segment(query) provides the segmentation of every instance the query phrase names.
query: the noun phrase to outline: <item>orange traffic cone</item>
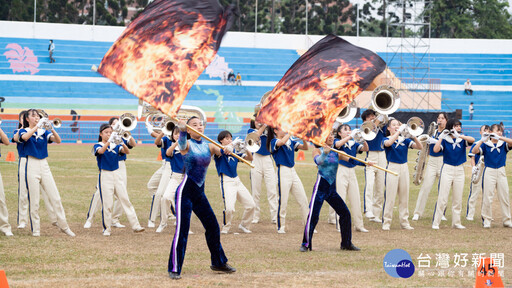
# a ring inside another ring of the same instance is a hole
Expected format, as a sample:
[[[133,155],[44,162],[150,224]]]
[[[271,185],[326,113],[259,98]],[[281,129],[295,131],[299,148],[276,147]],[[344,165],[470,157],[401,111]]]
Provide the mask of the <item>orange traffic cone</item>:
[[[158,161],[162,161],[163,160],[162,157],[161,153],[158,153],[157,160]]]
[[[498,271],[498,266],[496,266],[492,258],[486,257],[488,258],[483,258],[479,265],[477,269],[476,276],[475,288],[492,287],[504,287],[504,285]]]
[[[305,160],[305,156],[304,151],[300,150],[302,151],[299,151],[297,157],[297,161],[303,161]]]
[[[4,270],[0,270],[0,288],[9,288],[9,286],[7,280],[6,275]]]
[[[10,151],[10,153],[9,151],[6,157],[6,161],[9,162],[14,162],[15,160],[15,156],[14,152]]]

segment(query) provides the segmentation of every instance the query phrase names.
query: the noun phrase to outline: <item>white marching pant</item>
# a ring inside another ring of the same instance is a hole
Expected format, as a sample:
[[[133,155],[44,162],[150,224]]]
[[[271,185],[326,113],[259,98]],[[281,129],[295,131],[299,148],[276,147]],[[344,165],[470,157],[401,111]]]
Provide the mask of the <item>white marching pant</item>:
[[[224,201],[223,222],[222,232],[223,231],[227,233],[230,229],[232,224],[231,224],[235,210],[235,204],[237,200],[241,203],[244,209],[242,217],[241,225],[246,228],[249,229],[253,219],[255,208],[255,203],[250,193],[243,184],[238,176],[234,178],[221,174],[220,177],[220,185],[222,196]]]
[[[511,218],[509,194],[509,190],[505,167],[504,166],[497,169],[485,167],[482,178],[482,185],[483,189],[482,196],[482,209],[481,213],[484,226],[490,226],[492,218],[492,205],[495,189],[499,200],[503,217],[503,225],[509,226],[512,225]]]
[[[343,165],[338,165],[338,169],[336,179],[336,190],[345,203],[350,202],[350,213],[352,217],[352,222],[356,228],[364,228],[363,219],[361,208],[361,204],[359,187],[355,171],[355,167],[349,168]],[[329,205],[329,214],[328,223],[334,223],[332,222],[338,223],[338,216],[333,208]]]
[[[443,157],[441,156],[436,157],[430,156],[425,167],[425,171],[424,176],[420,190],[418,196],[414,213],[422,217],[428,200],[428,197],[436,180],[440,177],[440,171],[443,164]]]
[[[18,217],[17,221],[18,225],[23,225],[25,226],[29,224],[28,205],[28,199],[27,186],[25,177],[26,161],[27,157],[19,157],[18,174]],[[51,223],[56,223],[57,219],[54,210],[49,201],[48,196],[44,189],[40,187],[41,196],[42,196],[49,219]]]
[[[166,161],[161,170],[161,175],[159,184],[157,190],[153,196],[152,199],[149,217],[149,221],[155,222],[158,216],[162,215],[161,214],[162,197],[167,187],[171,177],[172,172],[170,162]]]
[[[151,196],[155,195],[159,186],[162,175],[162,172],[167,161],[163,160],[162,161],[162,165],[158,168],[160,169],[156,170],[150,179],[147,184],[147,188],[150,195]]]
[[[175,173],[173,172],[168,183],[163,195],[161,198],[161,219],[160,226],[164,227],[168,225],[167,224],[168,219],[171,214],[171,207],[175,207],[175,200],[174,202],[176,191],[179,185],[183,180],[185,174],[179,173]],[[176,212],[172,211],[173,215]]]
[[[90,206],[87,214],[87,218],[86,221],[92,223],[93,223],[94,216],[97,210],[102,207],[100,193],[100,187],[99,183],[97,183],[96,188],[96,190],[91,199]],[[122,213],[122,205],[119,204],[118,198],[115,194],[114,196],[113,209],[112,217],[112,223],[119,223],[119,218],[121,217]]]
[[[28,155],[26,162],[26,178],[28,189],[29,212],[32,232],[34,234],[40,234],[40,228],[39,206],[40,196],[40,186],[47,193],[49,204],[53,207],[56,217],[57,226],[63,230],[69,228],[66,219],[59,192],[46,159],[38,159]]]
[[[278,186],[279,188],[277,218],[277,230],[284,230],[285,224],[286,211],[288,200],[290,194],[294,195],[295,198],[299,204],[302,216],[302,225],[305,225],[309,213],[309,209],[308,202],[305,191],[303,185],[294,168],[287,167],[282,165],[278,166]]]
[[[113,197],[116,195],[127,217],[131,227],[134,231],[141,227],[138,220],[135,210],[129,199],[128,194],[124,185],[122,177],[122,174],[118,173],[118,170],[112,171],[100,170],[99,179],[100,195],[102,203],[102,217],[104,230],[111,232],[113,204]]]
[[[364,201],[363,205],[364,213],[371,211],[375,217],[382,214],[383,203],[384,201],[385,177],[385,172],[372,166],[365,166],[365,180]],[[387,164],[386,156],[384,151],[369,151],[366,160],[369,161],[373,161],[377,165],[384,168]]]
[[[11,227],[8,220],[8,212],[5,197],[3,182],[1,175],[0,176],[0,232],[5,233],[3,234],[11,233]]]
[[[267,197],[269,204],[271,221],[276,222],[278,202],[277,201],[277,181],[273,163],[270,155],[264,156],[254,152],[252,162],[255,167],[251,169],[250,173],[252,197],[255,203],[254,221],[258,222],[260,219],[260,197],[262,190],[262,184],[264,179],[266,185]]]
[[[384,198],[384,207],[382,216],[383,224],[383,228],[389,228],[391,225],[393,215],[395,199],[398,194],[399,221],[402,228],[410,226],[408,219],[409,215],[408,203],[409,199],[409,171],[407,163],[400,164],[391,162],[388,162],[387,169],[398,173],[398,177],[389,173],[386,173],[386,186]]]
[[[481,194],[482,190],[482,181],[483,177],[481,177],[477,183],[470,182],[470,192],[468,196],[467,206],[466,217],[470,219],[475,217],[474,216],[476,207],[476,203],[480,194]]]
[[[453,166],[445,163],[442,167],[439,185],[439,194],[434,213],[433,224],[431,225],[439,227],[443,215],[446,208],[449,196],[450,190],[452,190],[452,226],[461,225],[461,219],[460,219],[462,203],[462,197],[464,186],[465,177],[464,166],[463,164],[457,166]]]

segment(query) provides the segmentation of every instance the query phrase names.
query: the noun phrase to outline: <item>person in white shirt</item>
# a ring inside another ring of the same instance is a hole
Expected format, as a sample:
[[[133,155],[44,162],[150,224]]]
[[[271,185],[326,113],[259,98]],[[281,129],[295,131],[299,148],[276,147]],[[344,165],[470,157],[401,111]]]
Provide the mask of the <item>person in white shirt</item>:
[[[464,85],[464,92],[469,95],[472,95],[473,94],[473,90],[471,88],[471,83],[469,79],[468,78]]]

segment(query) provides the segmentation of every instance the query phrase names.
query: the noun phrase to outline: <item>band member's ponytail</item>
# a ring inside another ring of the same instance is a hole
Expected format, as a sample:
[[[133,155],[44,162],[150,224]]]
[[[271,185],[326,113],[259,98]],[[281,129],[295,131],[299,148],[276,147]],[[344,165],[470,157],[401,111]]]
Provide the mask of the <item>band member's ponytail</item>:
[[[267,128],[267,139],[266,146],[268,151],[271,151],[270,146],[271,148],[271,142],[275,137],[274,128],[273,128],[269,126]]]

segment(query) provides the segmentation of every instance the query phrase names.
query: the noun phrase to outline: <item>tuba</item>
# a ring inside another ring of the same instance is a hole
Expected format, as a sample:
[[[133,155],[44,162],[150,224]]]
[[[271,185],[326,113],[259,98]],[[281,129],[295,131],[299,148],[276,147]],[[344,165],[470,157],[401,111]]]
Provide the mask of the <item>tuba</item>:
[[[418,153],[418,157],[416,159],[416,164],[414,168],[413,179],[413,183],[416,185],[420,185],[424,177],[425,168],[429,151],[429,145],[427,141],[429,137],[433,137],[436,132],[438,128],[438,124],[436,122],[432,122],[429,127],[427,134],[421,135],[418,136],[418,139],[421,143],[423,147]]]
[[[351,102],[341,111],[336,119],[336,122],[342,123],[346,123],[350,121],[356,116],[357,112],[357,104],[355,100],[354,100]]]
[[[475,167],[477,168],[472,171],[472,173],[471,180],[473,184],[476,184],[481,180],[483,173],[485,163],[484,160],[484,155],[480,156],[479,160]]]

